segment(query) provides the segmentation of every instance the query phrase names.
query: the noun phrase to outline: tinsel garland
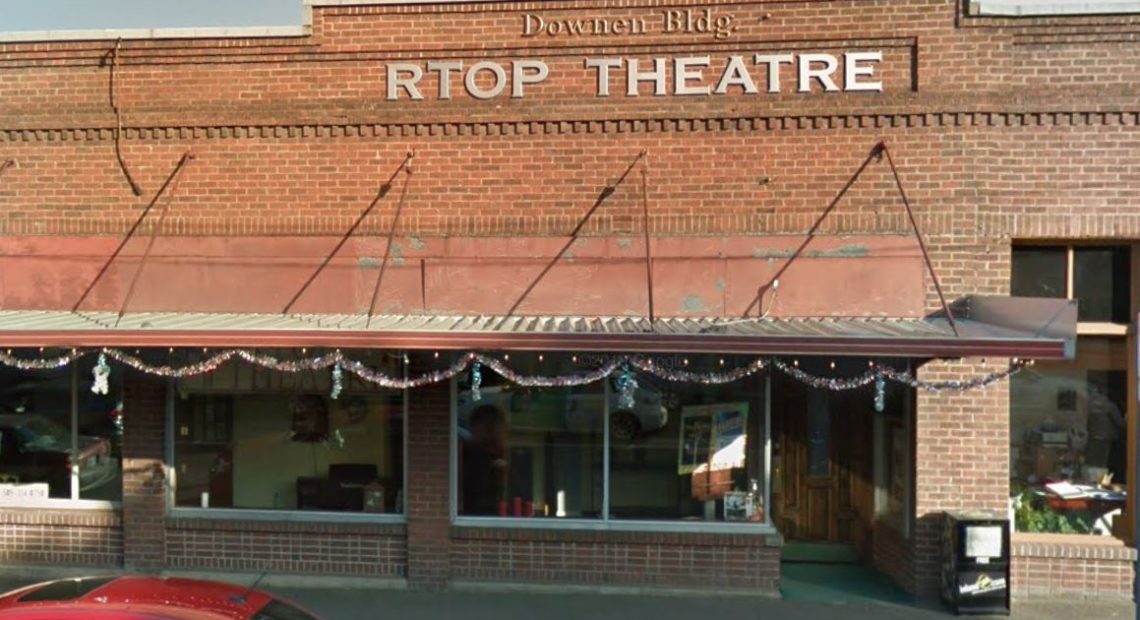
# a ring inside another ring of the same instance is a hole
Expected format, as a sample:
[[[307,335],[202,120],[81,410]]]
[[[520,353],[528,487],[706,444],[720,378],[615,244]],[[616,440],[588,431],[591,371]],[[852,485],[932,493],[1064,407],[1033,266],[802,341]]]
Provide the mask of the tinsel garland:
[[[922,381],[909,372],[878,366],[857,376],[844,378],[815,376],[781,360],[759,358],[744,366],[720,372],[703,373],[667,368],[653,362],[652,358],[636,355],[616,355],[597,368],[573,374],[549,376],[520,374],[498,358],[474,352],[462,354],[447,368],[429,371],[418,376],[396,377],[371,368],[359,360],[349,358],[339,351],[308,358],[286,360],[241,349],[219,352],[203,360],[182,366],[155,365],[118,349],[106,348],[94,351],[73,351],[68,354],[38,359],[21,358],[8,353],[0,353],[0,364],[24,370],[50,370],[63,368],[89,354],[97,353],[101,360],[95,367],[95,387],[102,389],[109,368],[105,359],[114,360],[145,374],[170,378],[184,378],[210,373],[236,358],[260,367],[290,373],[333,369],[333,399],[343,390],[341,372],[348,372],[367,382],[389,389],[412,389],[449,380],[470,369],[475,371],[485,366],[512,384],[527,387],[571,387],[591,384],[617,374],[620,384],[628,386],[621,398],[633,395],[629,385],[636,389],[634,369],[669,382],[720,385],[738,381],[771,367],[811,387],[836,391],[857,389],[875,383],[877,406],[887,380],[929,392],[962,391],[982,388],[1007,378],[1033,362],[1015,359],[1007,368],[962,381]]]

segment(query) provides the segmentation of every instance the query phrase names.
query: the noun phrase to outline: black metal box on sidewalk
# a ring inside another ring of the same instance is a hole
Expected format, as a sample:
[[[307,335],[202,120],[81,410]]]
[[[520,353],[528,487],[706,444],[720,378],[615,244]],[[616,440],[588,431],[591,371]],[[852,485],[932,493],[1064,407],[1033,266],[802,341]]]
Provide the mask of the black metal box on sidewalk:
[[[945,514],[942,535],[943,550],[942,561],[942,600],[959,614],[1010,614],[1010,528],[1007,514],[989,511],[950,511]]]

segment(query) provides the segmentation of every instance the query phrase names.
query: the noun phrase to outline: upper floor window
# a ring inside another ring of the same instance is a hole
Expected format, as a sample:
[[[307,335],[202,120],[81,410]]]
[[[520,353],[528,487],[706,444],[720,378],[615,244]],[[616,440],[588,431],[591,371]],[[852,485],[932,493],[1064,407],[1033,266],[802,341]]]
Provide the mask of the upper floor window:
[[[1011,294],[1015,296],[1067,298],[1078,300],[1078,320],[1082,322],[1130,324],[1130,246],[1086,246],[1044,245],[1014,247],[1012,255]]]
[[[969,14],[976,16],[1007,17],[1034,17],[1057,16],[1098,15],[1140,13],[1140,0],[1096,0],[1092,1],[1080,0],[971,0],[969,4]]]

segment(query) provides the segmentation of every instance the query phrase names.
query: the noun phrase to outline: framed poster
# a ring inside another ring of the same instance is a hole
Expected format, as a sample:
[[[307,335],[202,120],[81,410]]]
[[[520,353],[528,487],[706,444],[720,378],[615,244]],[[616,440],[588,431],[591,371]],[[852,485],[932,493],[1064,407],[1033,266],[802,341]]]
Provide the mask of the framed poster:
[[[706,470],[718,470],[744,467],[748,402],[683,407],[681,413],[678,466],[678,474],[683,475],[692,474],[703,465]]]

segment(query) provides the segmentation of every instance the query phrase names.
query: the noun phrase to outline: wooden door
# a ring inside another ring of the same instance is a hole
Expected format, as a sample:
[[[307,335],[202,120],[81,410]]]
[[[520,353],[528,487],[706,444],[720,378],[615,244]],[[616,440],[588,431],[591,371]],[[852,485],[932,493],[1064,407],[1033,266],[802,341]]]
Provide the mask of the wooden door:
[[[774,444],[779,470],[773,471],[775,522],[788,540],[852,544],[862,551],[869,542],[870,521],[873,509],[871,399],[862,390],[839,394],[809,388],[795,382],[779,381],[773,384],[773,416]]]

